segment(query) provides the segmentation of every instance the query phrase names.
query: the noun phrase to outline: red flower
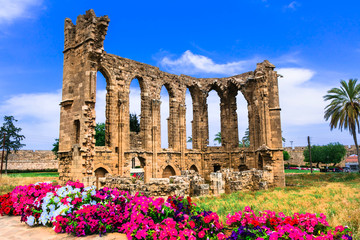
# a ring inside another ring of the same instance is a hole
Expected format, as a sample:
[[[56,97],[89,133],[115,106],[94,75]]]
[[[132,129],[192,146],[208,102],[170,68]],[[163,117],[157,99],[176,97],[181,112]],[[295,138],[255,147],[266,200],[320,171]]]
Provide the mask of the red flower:
[[[192,229],[193,227],[194,229],[195,225],[194,221],[190,221],[189,224]]]

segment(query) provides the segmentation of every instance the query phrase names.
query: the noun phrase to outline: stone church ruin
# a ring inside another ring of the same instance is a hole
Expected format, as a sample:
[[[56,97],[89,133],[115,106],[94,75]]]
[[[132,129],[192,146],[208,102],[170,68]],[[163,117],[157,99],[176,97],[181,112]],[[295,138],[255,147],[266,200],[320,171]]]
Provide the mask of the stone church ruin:
[[[209,187],[203,186],[207,181],[219,185],[218,189],[227,189],[221,184],[221,179],[228,183],[228,189],[242,190],[238,186],[245,182],[257,182],[260,189],[266,180],[266,187],[284,186],[284,171],[277,75],[273,65],[267,60],[257,65],[255,70],[234,76],[222,78],[196,78],[184,75],[179,76],[161,71],[159,68],[111,54],[105,53],[103,45],[110,20],[107,16],[97,17],[92,9],[77,17],[76,25],[69,19],[65,19],[65,36],[62,99],[61,106],[59,148],[59,166],[60,182],[64,183],[69,180],[79,180],[89,184],[94,183],[94,179],[105,178],[104,183],[110,186],[129,185],[136,183],[130,181],[136,165],[140,166],[144,181],[139,186],[149,187],[154,182],[164,182],[167,186],[178,182],[199,183],[195,190],[201,193],[208,193]],[[97,71],[106,78],[106,115],[105,146],[95,147],[95,115]],[[221,132],[221,147],[208,147],[209,137],[207,96],[211,90],[215,90],[220,98]],[[130,84],[133,79],[139,80],[141,92],[141,113],[139,133],[130,132],[129,123],[129,98]],[[250,147],[239,147],[236,95],[242,94],[247,101]],[[168,149],[161,149],[160,103],[160,92],[163,85],[169,92]],[[187,149],[185,92],[188,88],[191,94],[193,112],[192,131],[192,149]],[[198,176],[195,181],[193,175]],[[223,173],[219,178],[218,173]]]

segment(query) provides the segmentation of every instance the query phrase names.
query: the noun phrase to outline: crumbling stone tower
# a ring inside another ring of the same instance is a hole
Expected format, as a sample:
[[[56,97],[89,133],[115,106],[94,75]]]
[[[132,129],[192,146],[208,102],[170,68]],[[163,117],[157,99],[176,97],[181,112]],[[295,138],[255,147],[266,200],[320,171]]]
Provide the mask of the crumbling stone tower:
[[[65,38],[63,84],[60,125],[59,165],[60,181],[75,180],[86,181],[86,178],[96,175],[101,176],[107,172],[116,175],[129,176],[134,159],[140,160],[147,181],[151,178],[167,177],[180,174],[181,170],[196,170],[207,179],[210,173],[223,168],[232,168],[238,170],[254,168],[268,170],[272,177],[270,186],[284,186],[284,176],[277,74],[274,70],[275,66],[266,60],[257,64],[256,70],[227,78],[194,78],[189,76],[169,74],[149,65],[106,53],[103,45],[109,22],[108,16],[97,17],[92,9],[77,17],[76,26],[69,19],[65,19]],[[104,75],[107,83],[106,108],[106,147],[95,147],[95,130],[96,78],[98,70]],[[210,90],[216,90],[221,100],[221,131],[222,145],[218,147],[207,147],[209,139],[207,97]],[[129,133],[129,100],[130,82],[135,78],[139,80],[141,91],[141,118],[139,134]],[[238,93],[243,94],[248,104],[248,116],[251,147],[245,148],[239,147],[239,143],[236,98]],[[160,92],[162,85],[167,88],[170,98],[170,116],[168,122],[169,149],[161,149],[160,126]],[[186,149],[186,117],[185,94],[187,87],[190,91],[193,102],[193,120],[192,127],[193,149]]]

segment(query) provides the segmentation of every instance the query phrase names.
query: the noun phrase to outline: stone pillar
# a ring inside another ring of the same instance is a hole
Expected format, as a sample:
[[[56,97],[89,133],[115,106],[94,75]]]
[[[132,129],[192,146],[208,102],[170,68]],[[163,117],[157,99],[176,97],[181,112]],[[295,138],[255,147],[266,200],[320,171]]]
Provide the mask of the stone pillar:
[[[77,19],[77,25],[74,25],[70,19],[65,20],[64,66],[63,69],[63,87],[61,107],[60,122],[59,152],[71,152],[73,148],[77,145],[79,150],[79,155],[76,169],[73,164],[70,170],[69,176],[74,180],[82,178],[93,174],[92,164],[95,154],[95,133],[94,129],[96,124],[95,119],[96,83],[96,74],[99,69],[98,63],[103,51],[103,45],[109,21],[108,17],[96,17],[93,10],[88,10],[85,15],[80,15]],[[64,173],[60,171],[60,179]],[[74,157],[71,161],[75,161]]]

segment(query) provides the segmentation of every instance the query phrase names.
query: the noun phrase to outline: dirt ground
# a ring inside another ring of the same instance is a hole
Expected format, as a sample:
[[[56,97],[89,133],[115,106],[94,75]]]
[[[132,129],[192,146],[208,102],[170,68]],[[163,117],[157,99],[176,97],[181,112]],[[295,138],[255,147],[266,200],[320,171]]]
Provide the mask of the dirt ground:
[[[55,233],[53,229],[48,227],[30,227],[24,223],[20,222],[20,216],[0,216],[0,240],[23,240],[27,239],[36,240],[71,240],[69,239],[94,240],[98,239],[105,240],[127,240],[126,235],[118,233],[113,233],[105,235],[101,237],[99,235],[95,235],[84,237],[77,237],[71,236],[67,234],[59,234]]]

